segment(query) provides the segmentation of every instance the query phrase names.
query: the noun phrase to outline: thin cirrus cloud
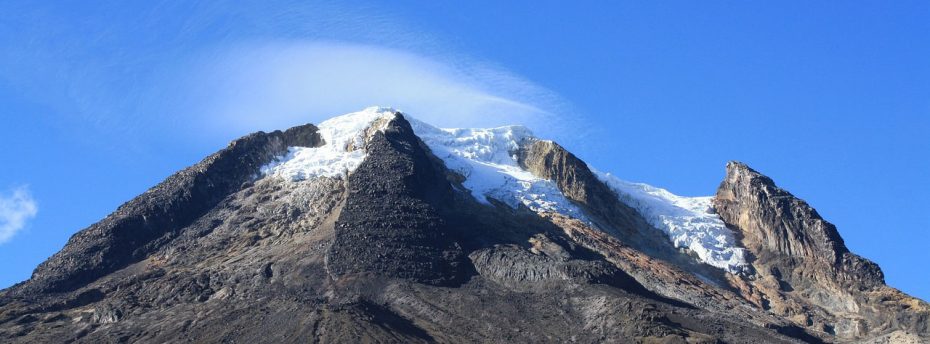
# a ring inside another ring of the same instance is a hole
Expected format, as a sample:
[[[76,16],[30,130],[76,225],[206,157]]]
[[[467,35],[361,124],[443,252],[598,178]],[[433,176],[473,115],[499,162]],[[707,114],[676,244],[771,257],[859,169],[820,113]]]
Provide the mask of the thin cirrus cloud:
[[[532,124],[540,135],[547,131],[546,125],[566,111],[567,105],[557,94],[504,70],[462,58],[423,55],[397,49],[337,42],[305,41],[246,44],[214,52],[197,63],[185,93],[196,100],[195,112],[208,123],[239,132],[280,129],[308,122],[317,122],[330,117],[375,105],[395,107],[431,124],[444,127],[486,127],[513,124]]]
[[[18,232],[25,228],[28,221],[35,217],[38,211],[38,206],[27,186],[17,187],[6,193],[0,193],[0,244],[7,242]]]
[[[283,6],[268,6],[267,1],[233,6],[207,3],[171,5],[156,3],[134,6],[91,5],[73,17],[69,8],[50,4],[24,14],[3,2],[0,7],[19,14],[21,23],[42,23],[0,33],[0,48],[10,54],[0,54],[0,82],[18,86],[16,92],[48,109],[63,126],[115,138],[119,149],[135,151],[163,140],[209,142],[224,141],[253,131],[281,129],[308,122],[317,123],[330,117],[376,105],[395,107],[432,124],[444,127],[482,127],[524,123],[541,136],[566,141],[580,133],[565,133],[582,127],[580,118],[558,94],[492,63],[465,55],[441,37],[424,31],[378,6],[355,6],[327,1],[284,1]]]

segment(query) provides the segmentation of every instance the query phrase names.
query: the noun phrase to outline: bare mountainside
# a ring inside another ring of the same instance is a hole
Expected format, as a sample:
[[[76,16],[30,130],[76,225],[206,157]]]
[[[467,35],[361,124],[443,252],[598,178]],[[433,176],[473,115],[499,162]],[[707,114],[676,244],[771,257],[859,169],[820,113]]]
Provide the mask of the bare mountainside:
[[[520,126],[485,129],[438,129],[387,108],[372,108],[312,125],[246,136],[136,197],[99,222],[75,234],[63,249],[38,267],[30,279],[0,292],[0,343],[78,342],[82,343],[255,342],[387,343],[444,342],[717,343],[930,342],[930,305],[885,285],[879,266],[847,250],[837,229],[807,204],[748,166],[734,161],[726,165],[726,176],[714,197],[681,197],[647,185],[626,182],[596,171],[556,143],[536,138]]]

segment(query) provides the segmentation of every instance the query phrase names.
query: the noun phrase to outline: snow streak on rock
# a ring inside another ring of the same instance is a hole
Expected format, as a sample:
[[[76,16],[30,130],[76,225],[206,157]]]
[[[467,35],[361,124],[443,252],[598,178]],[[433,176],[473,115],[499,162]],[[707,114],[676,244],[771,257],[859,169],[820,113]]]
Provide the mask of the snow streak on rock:
[[[358,112],[332,118],[321,123],[318,127],[324,142],[323,146],[310,148],[306,147],[289,147],[287,155],[263,167],[262,171],[264,175],[280,177],[294,182],[319,176],[335,178],[342,177],[355,170],[364,159],[366,155],[364,145],[368,130],[378,119],[392,119],[397,110],[381,107],[371,107]]]
[[[511,126],[483,129],[440,129],[416,120],[410,120],[415,132],[430,148],[435,155],[444,161],[448,168],[462,175],[466,178],[463,184],[479,202],[489,204],[488,197],[500,201],[514,208],[523,205],[536,212],[555,212],[580,219],[585,220],[585,216],[580,209],[566,198],[552,181],[537,177],[519,166],[515,155],[522,141],[533,138],[530,130],[522,126]]]

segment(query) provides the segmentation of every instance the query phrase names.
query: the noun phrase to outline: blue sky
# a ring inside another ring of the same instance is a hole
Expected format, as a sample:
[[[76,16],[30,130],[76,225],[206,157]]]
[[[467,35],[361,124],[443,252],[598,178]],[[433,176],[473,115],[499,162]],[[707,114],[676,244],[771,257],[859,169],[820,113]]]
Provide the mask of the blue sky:
[[[74,0],[42,4],[7,0],[0,5],[0,191],[0,240],[9,235],[0,246],[0,288],[27,278],[35,266],[62,247],[70,235],[106,216],[122,203],[246,133],[311,122],[376,104],[396,106],[438,126],[482,126],[520,123],[562,143],[595,167],[629,180],[646,182],[683,195],[711,195],[723,176],[726,160],[743,160],[808,202],[838,227],[851,250],[881,264],[890,285],[929,300],[928,265],[930,251],[930,89],[930,4],[921,1],[825,2],[792,1],[764,4],[731,1],[585,2],[571,6],[556,2],[471,1],[464,3],[424,2],[306,2],[276,1],[191,3],[183,1],[114,2],[106,5]]]

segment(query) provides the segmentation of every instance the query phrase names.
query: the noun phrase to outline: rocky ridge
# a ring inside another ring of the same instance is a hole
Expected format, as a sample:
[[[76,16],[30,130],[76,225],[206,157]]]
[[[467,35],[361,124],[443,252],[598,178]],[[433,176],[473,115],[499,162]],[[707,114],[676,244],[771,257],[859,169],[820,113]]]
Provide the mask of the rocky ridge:
[[[752,287],[745,293],[748,298],[757,298],[762,307],[783,316],[792,317],[799,323],[805,324],[841,338],[859,338],[896,330],[925,333],[928,329],[928,309],[927,304],[886,286],[881,269],[875,263],[849,252],[835,226],[823,219],[811,206],[779,187],[769,178],[739,162],[729,162],[727,166],[727,173],[717,192],[714,203],[716,210],[723,220],[742,235],[742,242],[754,255],[753,265],[757,273],[753,276]]]

